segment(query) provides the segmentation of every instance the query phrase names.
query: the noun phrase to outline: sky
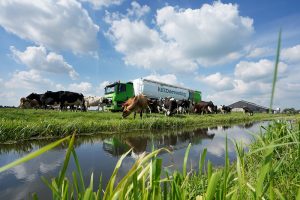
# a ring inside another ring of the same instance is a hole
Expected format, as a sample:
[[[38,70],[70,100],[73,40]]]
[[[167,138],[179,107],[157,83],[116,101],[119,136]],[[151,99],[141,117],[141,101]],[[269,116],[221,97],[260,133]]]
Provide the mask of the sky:
[[[300,0],[205,1],[199,0],[155,0],[149,1],[105,0],[0,0],[0,105],[18,105],[21,97],[25,97],[32,92],[43,93],[47,91],[67,90],[90,95],[103,96],[105,84],[119,80],[126,82],[137,78],[144,77],[201,91],[203,100],[226,105],[242,100],[253,102],[268,107],[270,102],[278,36],[281,28],[282,35],[279,68],[275,91],[274,106],[282,108],[291,107],[300,108]]]

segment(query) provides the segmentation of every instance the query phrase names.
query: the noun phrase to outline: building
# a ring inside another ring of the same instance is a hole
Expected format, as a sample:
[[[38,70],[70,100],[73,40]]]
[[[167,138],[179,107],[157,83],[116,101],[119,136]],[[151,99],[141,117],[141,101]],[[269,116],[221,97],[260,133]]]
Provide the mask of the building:
[[[267,113],[269,110],[269,108],[259,105],[258,105],[254,103],[242,100],[237,102],[236,102],[228,106],[231,107],[233,112],[241,112],[243,111],[243,107],[247,107],[252,110],[254,111],[252,112]],[[272,110],[272,113],[274,113],[274,110]]]

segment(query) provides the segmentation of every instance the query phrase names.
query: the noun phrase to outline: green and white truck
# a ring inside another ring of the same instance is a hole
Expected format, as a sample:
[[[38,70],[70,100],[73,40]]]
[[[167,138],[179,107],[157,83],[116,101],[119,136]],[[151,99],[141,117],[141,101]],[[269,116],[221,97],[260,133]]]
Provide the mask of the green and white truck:
[[[109,99],[109,103],[106,108],[111,111],[122,111],[122,104],[128,99],[137,95],[142,94],[146,95],[148,98],[157,99],[168,97],[172,97],[177,100],[181,100],[186,99],[191,101],[197,103],[201,101],[201,92],[199,91],[190,89],[161,82],[151,80],[143,78],[139,78],[129,82],[122,82],[118,81],[108,85],[105,88],[105,97]]]

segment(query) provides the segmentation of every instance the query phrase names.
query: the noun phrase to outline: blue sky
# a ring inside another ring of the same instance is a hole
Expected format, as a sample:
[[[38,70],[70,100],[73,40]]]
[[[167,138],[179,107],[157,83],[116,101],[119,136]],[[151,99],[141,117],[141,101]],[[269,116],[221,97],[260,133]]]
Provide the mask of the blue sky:
[[[103,89],[106,84],[118,80],[127,81],[143,77],[200,90],[204,100],[211,100],[218,104],[229,104],[242,99],[268,106],[270,99],[271,87],[278,33],[282,27],[282,45],[278,81],[276,86],[275,107],[299,107],[300,91],[300,17],[300,2],[295,0],[279,1],[194,1],[164,1],[160,0],[146,1],[111,0],[62,0],[58,1],[2,0],[0,4],[0,105],[18,105],[20,98],[32,92],[42,93],[48,90],[68,90],[82,93],[86,95],[103,95]]]

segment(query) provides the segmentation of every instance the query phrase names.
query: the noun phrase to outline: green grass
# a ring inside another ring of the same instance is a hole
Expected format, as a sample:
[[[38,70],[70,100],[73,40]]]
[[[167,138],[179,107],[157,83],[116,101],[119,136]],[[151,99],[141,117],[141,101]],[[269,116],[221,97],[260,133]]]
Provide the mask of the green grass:
[[[75,138],[75,135],[67,137],[44,147],[14,162],[0,168],[0,173],[12,167],[32,159],[65,141],[69,141],[69,146],[66,153],[66,157],[61,170],[57,177],[50,179],[42,178],[43,182],[48,186],[52,193],[52,199],[147,199],[208,199],[206,200],[216,199],[299,199],[300,191],[300,177],[299,173],[300,155],[300,122],[275,121],[265,128],[265,134],[256,135],[256,141],[251,145],[248,153],[245,152],[240,144],[236,143],[236,151],[237,157],[235,162],[231,164],[229,162],[227,144],[227,138],[225,141],[225,152],[224,167],[215,169],[209,161],[205,162],[206,158],[206,150],[204,150],[199,159],[199,170],[187,172],[188,164],[188,156],[191,145],[188,146],[184,158],[182,171],[170,171],[162,165],[162,160],[157,155],[163,151],[169,151],[166,149],[159,149],[147,154],[140,158],[134,163],[129,171],[117,182],[116,178],[123,160],[130,151],[121,156],[106,186],[104,188],[100,177],[100,185],[94,186],[94,177],[92,173],[89,183],[84,182],[78,158],[73,146]],[[72,178],[65,177],[71,156],[74,160],[76,165],[76,170],[72,174]],[[38,199],[38,195],[33,195],[33,199]]]
[[[160,114],[149,114],[142,119],[133,119],[132,115],[125,119],[121,119],[121,113],[112,113],[108,112],[104,113],[92,112],[63,112],[47,110],[34,110],[12,109],[0,109],[0,143],[20,141],[35,138],[63,137],[70,134],[75,131],[80,134],[90,133],[105,134],[114,132],[121,133],[136,130],[165,130],[182,128],[192,126],[197,127],[212,126],[224,124],[232,124],[255,121],[266,120],[277,118],[288,118],[296,116],[264,114],[256,114],[253,116],[249,116],[242,113],[234,113],[226,115],[219,114],[203,115],[179,115],[172,117],[166,117]]]

